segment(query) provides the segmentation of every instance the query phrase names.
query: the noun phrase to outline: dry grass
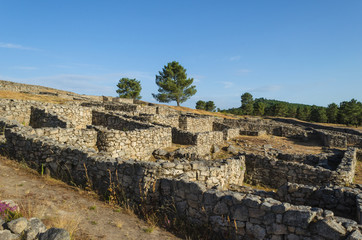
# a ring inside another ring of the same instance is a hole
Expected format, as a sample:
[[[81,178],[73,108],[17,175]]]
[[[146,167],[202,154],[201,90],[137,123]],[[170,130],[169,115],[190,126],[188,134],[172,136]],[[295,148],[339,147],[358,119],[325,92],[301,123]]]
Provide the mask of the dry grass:
[[[41,95],[30,94],[17,92],[9,91],[1,91],[0,89],[0,98],[8,99],[27,100],[32,100],[42,102],[59,104],[63,104],[69,101],[72,101],[69,99],[65,99],[57,96]]]

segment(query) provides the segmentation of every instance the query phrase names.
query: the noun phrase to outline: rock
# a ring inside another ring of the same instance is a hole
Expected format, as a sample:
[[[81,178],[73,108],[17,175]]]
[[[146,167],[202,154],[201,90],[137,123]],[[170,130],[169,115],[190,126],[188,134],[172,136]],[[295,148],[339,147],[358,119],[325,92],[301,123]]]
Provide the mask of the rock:
[[[28,227],[25,231],[26,240],[31,240],[35,239],[38,235],[40,233],[42,233],[46,231],[46,227],[40,219],[36,218],[30,218],[28,222]]]
[[[218,145],[214,144],[212,147],[212,153],[216,153],[220,151],[220,149]]]
[[[285,224],[291,226],[295,226],[303,228],[307,228],[309,224],[313,219],[315,217],[316,213],[309,210],[305,210],[299,209],[301,210],[290,210],[284,213],[283,222]]]
[[[238,150],[235,146],[231,145],[229,145],[227,149],[227,153],[228,152],[232,154],[238,154],[239,151]]]
[[[66,230],[57,228],[50,228],[45,232],[41,234],[40,235],[39,240],[70,240],[70,236],[69,234]]]
[[[8,230],[0,230],[0,239],[3,240],[14,240],[18,238],[18,235],[14,234],[13,234]]]
[[[352,232],[352,234],[350,234],[346,240],[360,240],[362,239],[362,235],[359,230],[355,230],[357,231]]]
[[[244,206],[239,206],[241,207],[236,208],[234,212],[233,213],[233,219],[237,220],[238,221],[247,221],[248,219],[248,208]]]
[[[12,231],[12,232],[16,234],[20,234],[27,228],[28,224],[28,220],[26,218],[22,217],[11,221],[7,223],[7,228]]]
[[[5,222],[1,217],[0,219],[0,230],[3,230],[4,229],[3,226],[5,223]]]
[[[264,239],[266,234],[266,230],[262,227],[258,225],[254,225],[248,222],[246,224],[246,230],[249,235],[253,236],[253,239],[260,239],[260,240]]]
[[[315,234],[317,234],[327,239],[331,239],[332,240],[337,239],[341,239],[346,233],[346,229],[340,224],[333,220],[319,220],[311,226],[311,231]]]
[[[154,156],[157,157],[164,157],[169,153],[165,150],[161,149],[156,149],[153,153]]]

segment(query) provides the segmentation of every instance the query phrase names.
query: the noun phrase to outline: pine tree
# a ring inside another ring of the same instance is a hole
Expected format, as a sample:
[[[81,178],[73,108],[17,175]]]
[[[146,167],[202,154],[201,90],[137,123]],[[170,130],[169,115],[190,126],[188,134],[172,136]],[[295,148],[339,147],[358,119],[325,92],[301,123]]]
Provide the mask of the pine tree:
[[[186,70],[178,62],[174,61],[164,66],[164,68],[159,73],[159,75],[156,75],[156,83],[159,87],[158,94],[152,94],[155,99],[160,102],[165,102],[176,101],[178,106],[180,106],[180,103],[183,103],[197,92],[196,87],[192,85],[194,78],[187,78]]]

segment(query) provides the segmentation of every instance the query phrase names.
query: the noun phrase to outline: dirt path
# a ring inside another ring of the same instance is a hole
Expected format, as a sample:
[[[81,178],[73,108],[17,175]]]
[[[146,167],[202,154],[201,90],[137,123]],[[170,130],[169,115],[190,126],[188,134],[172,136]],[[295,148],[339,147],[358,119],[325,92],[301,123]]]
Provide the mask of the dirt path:
[[[131,213],[121,209],[113,208],[109,205],[101,201],[97,200],[96,196],[82,190],[76,189],[54,179],[43,177],[24,166],[4,158],[0,156],[0,200],[11,199],[20,204],[20,206],[25,217],[39,217],[49,227],[53,226],[65,228],[73,234],[73,239],[78,240],[91,240],[102,239],[106,240],[129,239],[146,239],[150,240],[155,239],[179,239],[168,232],[148,224],[141,220]]]

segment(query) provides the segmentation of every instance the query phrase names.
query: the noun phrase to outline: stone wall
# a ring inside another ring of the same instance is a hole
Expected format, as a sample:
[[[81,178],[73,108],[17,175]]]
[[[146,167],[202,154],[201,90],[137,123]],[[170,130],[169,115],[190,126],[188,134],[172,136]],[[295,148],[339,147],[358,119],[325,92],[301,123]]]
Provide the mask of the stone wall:
[[[215,237],[228,239],[317,239],[341,239],[353,234],[358,236],[359,232],[357,223],[343,218],[336,218],[332,212],[305,206],[298,206],[255,195],[210,189],[215,186],[221,189],[227,189],[228,185],[236,184],[240,185],[243,172],[243,158],[223,160],[218,162],[185,162],[177,161],[173,163],[164,161],[156,162],[139,162],[103,157],[88,149],[82,150],[59,143],[49,138],[38,138],[30,134],[27,128],[19,127],[15,128],[7,128],[5,132],[7,151],[10,157],[25,161],[31,166],[38,169],[42,166],[53,175],[66,181],[70,181],[78,185],[90,185],[102,194],[108,194],[107,190],[111,185],[130,201],[152,208],[158,208],[160,213],[165,209],[175,209],[169,217],[183,216],[190,222],[196,225],[209,225]]]
[[[182,130],[195,133],[198,132],[204,132],[213,131],[213,124],[214,118],[212,117],[205,117],[190,115],[181,115],[179,119],[179,128]]]
[[[177,144],[188,145],[193,145],[197,147],[192,149],[196,150],[197,155],[202,155],[209,154],[211,151],[212,146],[215,144],[222,144],[224,140],[223,135],[224,137],[223,132],[218,131],[208,132],[202,132],[194,133],[181,130],[180,130],[176,128],[172,128],[172,142]]]
[[[94,129],[90,129],[60,128],[38,128],[36,129],[29,129],[29,133],[34,134],[38,137],[47,137],[55,140],[61,144],[65,144],[73,146],[81,149],[84,148],[91,148],[96,149],[97,141],[97,133]]]
[[[331,184],[338,185],[342,185],[351,184],[353,181],[353,177],[355,172],[356,156],[356,149],[350,149],[345,152],[340,164],[335,171],[323,168],[319,166],[313,166],[306,164],[295,162],[281,160],[271,157],[265,157],[260,155],[248,154],[246,156],[246,166],[247,170],[246,179],[249,183],[263,185],[275,188],[279,187],[287,182],[311,185],[321,185],[323,186]]]
[[[166,115],[144,114],[140,114],[139,117],[134,117],[134,119],[136,119],[140,121],[147,122],[160,125],[172,127],[178,127],[179,125],[179,115]]]
[[[127,131],[123,131],[111,129],[107,129],[102,127],[95,127],[98,133],[97,148],[105,154],[114,157],[120,157],[124,159],[148,160],[151,156],[153,151],[159,148],[165,148],[171,146],[172,140],[171,128],[163,127],[151,127],[143,129],[136,129]]]
[[[29,125],[35,128],[49,127],[56,128],[58,127],[63,128],[69,127],[70,123],[64,120],[59,119],[55,112],[45,108],[31,107],[31,113],[30,118]]]
[[[287,183],[280,187],[277,192],[280,201],[282,201],[298,205],[305,205],[327,209],[333,211],[335,215],[339,216],[346,217],[357,220],[358,210],[361,207],[357,200],[357,195],[362,194],[362,190],[355,188],[332,186],[329,187],[325,186],[324,187],[303,185],[292,183]],[[360,220],[357,221],[361,224]]]
[[[215,122],[217,121],[213,122],[213,131],[221,131],[223,132],[224,140],[227,140],[240,136],[240,133],[241,129],[239,128],[232,128],[229,126],[220,122]]]
[[[29,127],[19,127],[7,128],[5,132],[7,152],[9,156],[18,160],[24,160],[31,166],[38,169],[42,166],[50,170],[53,176],[70,178],[75,183],[84,184],[86,180],[84,175],[86,170],[89,177],[97,188],[103,189],[109,187],[103,183],[109,181],[109,176],[120,184],[127,192],[129,198],[137,202],[142,200],[138,198],[140,195],[139,188],[148,181],[152,182],[158,179],[170,177],[175,178],[181,178],[203,183],[209,188],[216,187],[219,189],[225,189],[232,184],[241,185],[243,181],[245,169],[244,157],[242,156],[223,160],[209,161],[177,161],[171,162],[160,160],[156,162],[134,161],[130,160],[126,161],[121,158],[111,158],[98,155],[93,149],[81,149],[71,145],[61,144],[53,139],[44,136],[39,137],[29,131]]]
[[[37,104],[36,102],[32,101],[11,100],[5,99],[0,99],[0,115],[8,119],[15,120],[24,125],[28,125],[30,120],[31,110],[31,106]]]
[[[124,117],[119,114],[111,112],[107,113],[105,112],[93,111],[92,114],[92,123],[93,125],[106,127],[110,129],[112,129],[124,131],[131,131],[137,129],[147,129],[153,127],[153,125],[138,121],[133,120],[129,118]]]

